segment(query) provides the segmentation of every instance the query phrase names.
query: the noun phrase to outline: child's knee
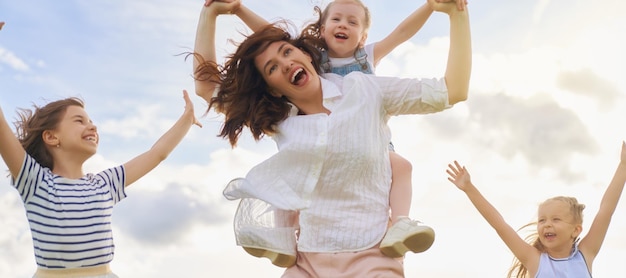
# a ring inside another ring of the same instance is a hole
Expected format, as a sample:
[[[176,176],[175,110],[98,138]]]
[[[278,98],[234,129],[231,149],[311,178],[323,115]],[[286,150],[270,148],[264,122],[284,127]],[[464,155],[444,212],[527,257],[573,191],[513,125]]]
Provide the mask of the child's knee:
[[[394,172],[397,171],[408,172],[412,171],[412,164],[406,159],[398,154],[394,152],[390,152],[390,160],[392,169]]]

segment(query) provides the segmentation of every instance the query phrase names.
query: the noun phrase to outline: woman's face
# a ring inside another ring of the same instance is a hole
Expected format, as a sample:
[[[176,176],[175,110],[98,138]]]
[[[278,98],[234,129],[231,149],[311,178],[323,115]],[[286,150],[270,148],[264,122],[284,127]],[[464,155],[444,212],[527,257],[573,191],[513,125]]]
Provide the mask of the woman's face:
[[[277,97],[284,96],[297,106],[299,102],[306,101],[316,94],[321,93],[321,89],[318,75],[313,66],[311,56],[287,42],[283,41],[272,42],[260,55],[255,58],[255,65],[268,85],[271,94]]]

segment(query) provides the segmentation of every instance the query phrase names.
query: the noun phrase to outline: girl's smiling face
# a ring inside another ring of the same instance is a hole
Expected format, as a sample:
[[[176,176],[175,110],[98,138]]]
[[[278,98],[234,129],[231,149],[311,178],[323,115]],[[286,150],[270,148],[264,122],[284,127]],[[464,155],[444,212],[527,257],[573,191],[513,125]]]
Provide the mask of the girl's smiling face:
[[[96,153],[99,140],[97,129],[84,109],[79,106],[68,106],[56,129],[46,133],[51,138],[55,140],[57,146],[61,147],[65,150],[83,154],[88,157]]]
[[[353,2],[335,2],[329,7],[328,14],[321,27],[321,35],[328,47],[329,56],[335,58],[344,58],[352,56],[357,48],[363,47],[367,37],[366,26],[366,13],[363,7]]]
[[[538,215],[537,230],[539,239],[542,244],[550,255],[557,258],[565,257],[569,256],[572,245],[576,239],[580,234],[582,230],[582,223],[576,223],[572,213],[572,209],[568,203],[558,200],[549,200],[540,205],[538,211]]]

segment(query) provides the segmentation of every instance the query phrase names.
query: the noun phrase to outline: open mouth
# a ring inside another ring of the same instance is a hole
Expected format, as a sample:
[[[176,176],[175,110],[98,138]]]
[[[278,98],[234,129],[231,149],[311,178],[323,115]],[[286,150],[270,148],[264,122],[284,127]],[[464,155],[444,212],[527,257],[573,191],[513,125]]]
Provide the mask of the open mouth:
[[[306,75],[306,73],[303,68],[299,68],[292,73],[290,82],[294,85],[299,85]]]
[[[346,34],[342,33],[338,33],[334,35],[335,38],[340,39],[348,39],[348,36]]]
[[[88,141],[97,142],[97,137],[95,136],[87,136],[83,138]]]

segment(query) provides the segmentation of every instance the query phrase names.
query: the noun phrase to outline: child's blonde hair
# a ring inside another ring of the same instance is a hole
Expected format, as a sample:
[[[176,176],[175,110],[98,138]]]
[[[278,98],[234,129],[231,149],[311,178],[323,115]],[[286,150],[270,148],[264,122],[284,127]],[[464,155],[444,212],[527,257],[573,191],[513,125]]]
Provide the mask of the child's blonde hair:
[[[564,196],[558,196],[547,199],[538,205],[541,206],[552,201],[560,201],[569,205],[570,210],[574,223],[572,224],[578,224],[582,225],[583,219],[583,212],[585,205],[578,202],[577,198]],[[531,222],[521,227],[518,231],[535,227],[534,231],[523,239],[542,253],[546,252],[542,243],[540,242],[538,233],[536,227],[538,222]],[[514,256],[512,265],[507,274],[507,278],[533,278],[529,276],[528,269]],[[578,241],[577,237],[572,244],[574,244]]]

